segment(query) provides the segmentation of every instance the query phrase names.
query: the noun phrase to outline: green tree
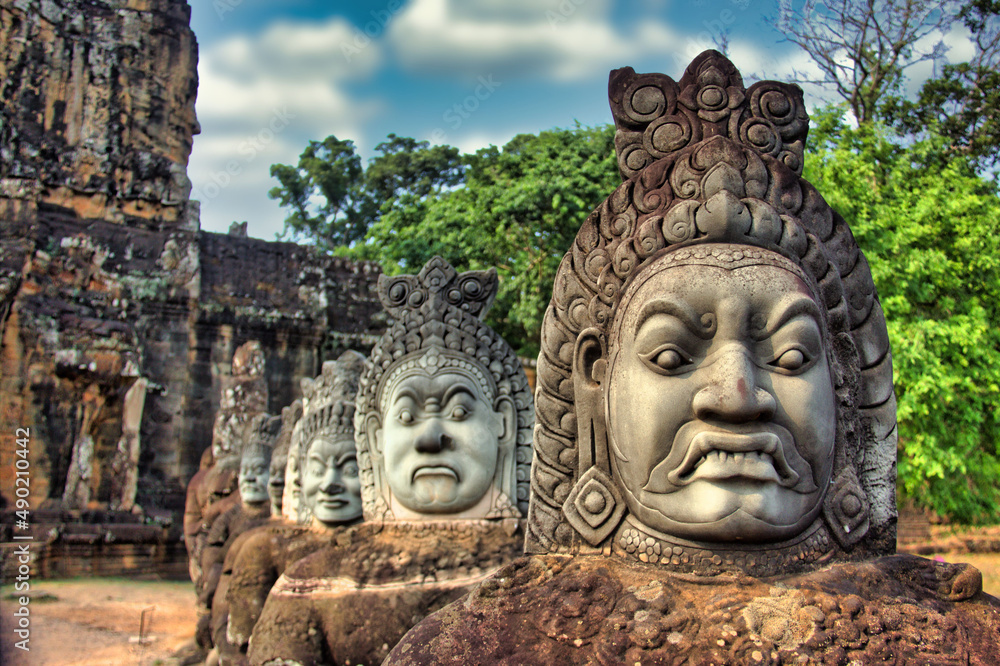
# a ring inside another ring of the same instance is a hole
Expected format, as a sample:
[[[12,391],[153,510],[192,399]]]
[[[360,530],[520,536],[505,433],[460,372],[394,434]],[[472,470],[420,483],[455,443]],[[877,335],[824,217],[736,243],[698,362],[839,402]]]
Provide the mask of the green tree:
[[[309,238],[325,249],[351,244],[363,237],[368,226],[361,213],[362,195],[359,188],[359,182],[363,172],[360,159],[351,140],[343,141],[332,135],[321,141],[311,141],[301,155],[297,166],[277,164],[271,166],[269,173],[281,183],[269,191],[268,196],[293,212],[286,218],[282,236],[298,240]]]
[[[905,146],[891,131],[872,123],[853,130],[843,122],[843,107],[815,112],[805,175],[848,221],[871,266],[887,321],[892,345],[899,425],[899,482],[904,493],[922,505],[964,522],[995,518],[1000,502],[1000,321],[1000,202],[995,184],[978,176],[969,160],[953,158],[947,140],[931,132],[922,140]]]
[[[388,273],[415,271],[434,255],[440,255],[462,270],[496,266],[501,277],[498,297],[487,320],[522,356],[534,356],[538,352],[541,321],[550,298],[556,269],[586,217],[620,182],[614,157],[613,126],[579,127],[518,135],[501,149],[491,146],[465,158],[468,165],[463,185],[387,210],[370,228],[365,244],[352,252],[355,256],[377,259]]]
[[[943,40],[958,17],[963,5],[957,0],[930,2],[923,0],[805,0],[800,4],[783,0],[776,24],[785,39],[803,49],[819,70],[819,76],[797,73],[800,83],[816,84],[835,93],[848,104],[858,123],[876,121],[886,97],[898,91],[908,70],[919,63],[939,60],[947,49]]]
[[[1000,159],[1000,19],[1000,0],[973,0],[960,11],[959,16],[973,37],[974,49],[972,58],[966,62],[944,65],[940,74],[924,83],[916,99],[912,100],[891,96],[885,105],[885,118],[908,133],[919,136],[928,128],[948,140],[948,150],[954,154],[969,157],[981,168],[995,167]]]
[[[411,206],[434,193],[461,183],[465,168],[458,149],[450,146],[430,146],[428,142],[389,134],[386,141],[376,145],[376,154],[363,169],[352,141],[339,139],[332,135],[321,141],[311,141],[301,155],[297,166],[274,164],[269,172],[281,183],[270,190],[269,197],[292,211],[286,219],[282,236],[298,240],[310,240],[327,251],[340,251],[362,240],[373,223],[395,206]]]

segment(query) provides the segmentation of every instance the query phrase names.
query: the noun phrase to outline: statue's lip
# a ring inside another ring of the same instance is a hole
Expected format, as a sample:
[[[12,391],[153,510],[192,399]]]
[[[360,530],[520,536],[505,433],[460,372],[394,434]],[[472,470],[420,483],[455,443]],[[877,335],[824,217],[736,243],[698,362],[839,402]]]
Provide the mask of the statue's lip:
[[[325,496],[321,494],[317,496],[316,502],[332,508],[340,508],[349,504],[349,500],[343,499],[337,496]]]
[[[457,472],[450,467],[442,465],[435,466],[422,466],[417,468],[413,473],[412,480],[425,476],[448,476],[452,478],[457,482],[459,481],[459,476]]]
[[[769,430],[747,430],[735,431],[711,429],[696,433],[691,439],[685,457],[679,466],[668,474],[668,480],[676,486],[685,485],[703,477],[715,479],[741,477],[755,480],[776,482],[784,487],[794,487],[799,479],[799,474],[788,465],[781,440],[777,434]],[[706,469],[700,468],[707,463]]]

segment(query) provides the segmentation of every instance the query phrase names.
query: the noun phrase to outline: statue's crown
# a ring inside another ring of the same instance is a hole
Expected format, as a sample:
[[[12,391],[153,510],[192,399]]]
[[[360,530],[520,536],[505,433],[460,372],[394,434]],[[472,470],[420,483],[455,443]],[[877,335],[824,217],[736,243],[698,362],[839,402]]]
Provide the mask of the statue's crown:
[[[808,116],[805,110],[802,91],[798,86],[774,81],[759,81],[746,90],[739,70],[724,56],[715,50],[702,53],[687,68],[679,83],[662,73],[638,74],[630,67],[613,70],[609,78],[609,99],[616,126],[615,144],[620,172],[625,179],[636,176],[646,165],[713,136],[721,136],[753,148],[760,153],[775,157],[798,175],[802,174],[804,145],[808,129]]]
[[[404,319],[407,312],[419,312],[426,319],[443,319],[449,305],[481,319],[486,314],[496,295],[498,286],[497,272],[494,268],[484,271],[471,271],[459,273],[442,257],[433,257],[421,270],[418,275],[378,276],[378,292],[380,301],[392,317],[398,320]]]
[[[260,414],[255,416],[249,427],[249,435],[242,453],[243,457],[248,457],[258,455],[262,456],[265,460],[270,460],[277,441],[281,425],[281,417]]]
[[[301,379],[304,405],[302,416],[302,441],[307,442],[320,432],[353,434],[354,402],[359,380],[365,361],[364,356],[350,349],[334,361],[324,362],[320,375],[314,379]]]

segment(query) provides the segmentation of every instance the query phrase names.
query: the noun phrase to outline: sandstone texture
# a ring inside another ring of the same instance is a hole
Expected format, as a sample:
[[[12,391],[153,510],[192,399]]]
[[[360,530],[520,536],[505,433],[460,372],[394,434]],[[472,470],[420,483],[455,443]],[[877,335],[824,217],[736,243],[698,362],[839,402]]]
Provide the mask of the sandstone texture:
[[[857,664],[996,664],[1000,658],[1000,600],[983,592],[981,572],[970,566],[940,563],[905,554],[860,563],[840,563],[808,574],[763,580],[742,574],[705,576],[673,573],[612,557],[526,556],[507,566],[462,599],[424,620],[407,634],[384,662],[392,665],[443,664]]]
[[[189,199],[190,185],[185,173],[193,136],[199,132],[195,114],[197,44],[189,26],[190,6],[183,0],[16,0],[0,5],[0,391],[0,430],[30,429],[31,508],[160,512],[180,514],[186,481],[197,471],[200,454],[210,444],[213,420],[234,350],[246,340],[260,340],[266,357],[270,413],[277,413],[299,395],[298,377],[314,375],[325,358],[334,358],[347,348],[368,349],[384,326],[374,289],[378,266],[322,256],[309,247],[199,231],[198,203]],[[14,509],[13,465],[0,466],[0,509]],[[1,459],[13,460],[13,439],[0,442]]]
[[[311,664],[379,664],[407,630],[429,614],[465,595],[475,585],[519,555],[523,549],[523,530],[518,521],[466,521],[361,524],[338,533],[335,542],[289,567],[273,587],[250,641],[250,664],[286,663]]]
[[[230,566],[227,599],[229,607],[228,638],[245,653],[252,632],[260,616],[268,594],[275,583],[290,565],[335,542],[339,527],[329,531],[321,531],[307,526],[283,524],[267,524],[245,533],[233,546],[227,556],[227,562]]]

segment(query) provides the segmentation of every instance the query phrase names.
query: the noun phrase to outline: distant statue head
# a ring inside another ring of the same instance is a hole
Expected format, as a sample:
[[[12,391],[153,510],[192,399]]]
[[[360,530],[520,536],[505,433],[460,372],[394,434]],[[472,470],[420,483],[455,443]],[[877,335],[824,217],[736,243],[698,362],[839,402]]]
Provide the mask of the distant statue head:
[[[630,67],[612,72],[608,90],[617,125],[616,146],[624,183],[587,219],[561,265],[543,327],[538,369],[536,451],[528,552],[569,552],[609,546],[620,555],[696,572],[737,567],[758,575],[793,570],[819,561],[892,552],[895,538],[895,409],[886,326],[866,262],[844,221],[800,175],[808,122],[798,87],[765,80],[745,89],[737,69],[712,50],[696,58],[678,84],[662,74],[636,74]]]
[[[395,321],[374,349],[359,390],[356,435],[361,465],[365,516],[370,519],[503,518],[522,516],[528,502],[528,469],[533,412],[530,392],[522,366],[507,343],[480,320],[494,299],[498,283],[495,270],[458,273],[446,261],[436,256],[417,275],[379,276],[379,298]]]
[[[206,507],[228,497],[238,488],[241,459],[240,455],[232,454],[216,461],[205,477],[204,490],[207,499]]]
[[[266,414],[255,416],[249,427],[249,436],[243,447],[238,478],[241,500],[244,505],[260,506],[270,501],[269,489],[270,467],[273,448],[277,440],[281,424],[281,417],[272,417]]]
[[[301,444],[298,456],[302,497],[299,510],[299,519],[302,523],[310,516],[313,521],[325,526],[341,524],[359,519],[362,514],[361,497],[361,484],[354,437],[354,402],[365,360],[364,355],[348,350],[335,361],[324,362],[320,375],[313,380],[302,380],[304,407],[300,437]]]
[[[222,392],[219,409],[214,422],[212,444],[213,455],[217,460],[230,455],[239,455],[240,447],[247,437],[250,421],[257,415],[265,412],[267,408],[268,394],[264,373],[265,365],[264,356],[260,343],[256,341],[249,341],[237,348],[233,357],[231,374],[222,378]]]
[[[283,499],[286,485],[285,479],[292,439],[293,428],[302,414],[302,401],[297,399],[290,405],[283,408],[281,418],[281,426],[276,444],[272,455],[269,473],[268,492],[271,502],[271,513],[275,516],[280,515],[285,516]]]

